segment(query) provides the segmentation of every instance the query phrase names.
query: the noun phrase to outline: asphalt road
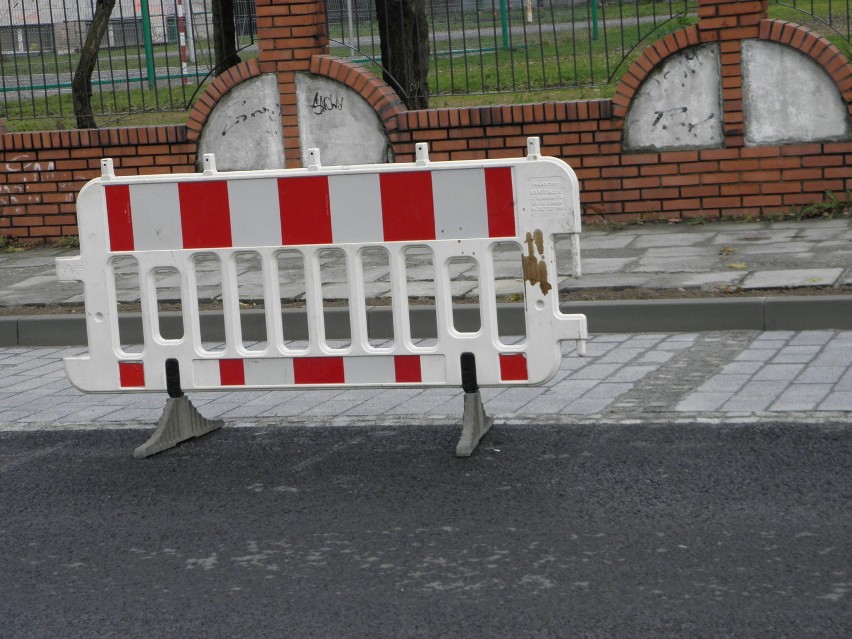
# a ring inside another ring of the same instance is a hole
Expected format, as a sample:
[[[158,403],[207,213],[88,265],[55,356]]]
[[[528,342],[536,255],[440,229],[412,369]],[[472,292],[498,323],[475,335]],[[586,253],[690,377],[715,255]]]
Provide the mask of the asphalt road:
[[[0,433],[0,637],[206,637],[796,637],[852,637],[852,428],[841,426],[763,424],[746,426],[495,426],[471,459],[452,456],[458,432],[450,427],[368,428],[229,428],[147,460],[133,460],[131,452],[149,433],[135,430]]]

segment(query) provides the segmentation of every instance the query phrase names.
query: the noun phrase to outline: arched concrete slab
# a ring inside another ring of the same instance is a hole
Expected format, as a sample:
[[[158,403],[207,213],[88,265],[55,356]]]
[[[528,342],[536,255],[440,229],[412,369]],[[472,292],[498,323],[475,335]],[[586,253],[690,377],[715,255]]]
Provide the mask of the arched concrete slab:
[[[197,158],[197,168],[201,171],[201,161],[204,153],[216,153],[217,170],[255,170],[284,168],[285,162],[277,77],[273,74],[266,74],[243,82],[235,87],[224,96],[213,109],[205,124],[199,140]]]
[[[392,162],[392,150],[382,123],[375,111],[357,92],[336,81],[315,74],[299,73],[296,78],[296,90],[303,164],[308,148],[320,148],[321,163],[326,166]]]
[[[814,60],[794,48],[779,43],[759,40],[747,40],[742,42],[742,57],[745,136],[746,144],[755,146],[785,143],[839,140],[848,139],[852,133],[848,112],[838,88],[828,73]]]
[[[717,44],[707,44],[687,49],[675,54],[652,71],[636,92],[625,121],[624,148],[630,151],[653,151],[677,149],[715,148],[722,146],[723,140],[719,49]]]

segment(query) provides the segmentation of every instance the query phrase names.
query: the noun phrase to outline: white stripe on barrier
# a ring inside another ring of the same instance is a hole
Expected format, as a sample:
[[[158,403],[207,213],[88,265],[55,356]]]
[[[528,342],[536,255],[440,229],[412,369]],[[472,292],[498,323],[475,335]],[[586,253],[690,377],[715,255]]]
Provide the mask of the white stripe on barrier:
[[[157,183],[159,184],[131,185],[129,189],[133,234],[133,251],[166,250],[183,245],[178,187],[178,183]]]
[[[451,171],[433,172],[432,177],[433,198],[435,214],[435,239],[478,238],[489,237],[487,200],[484,169],[464,169]]]
[[[281,220],[278,203],[278,188],[277,181],[270,179],[253,179],[228,182],[228,198],[230,213],[230,223],[233,247],[250,247],[267,245],[274,241],[279,243],[281,236]]]
[[[382,204],[379,178],[378,174],[363,173],[351,175],[341,175],[329,180],[329,196],[331,212],[333,242],[338,243],[379,243],[383,240]]]

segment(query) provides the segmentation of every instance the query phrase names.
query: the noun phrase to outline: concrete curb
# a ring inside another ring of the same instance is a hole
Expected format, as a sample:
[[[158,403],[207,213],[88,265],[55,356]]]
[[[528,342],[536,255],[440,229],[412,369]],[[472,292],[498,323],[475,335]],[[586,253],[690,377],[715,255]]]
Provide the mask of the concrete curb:
[[[717,298],[651,300],[629,300],[563,303],[560,308],[567,313],[585,313],[591,333],[660,333],[742,330],[852,330],[852,296]],[[0,347],[77,346],[88,344],[84,314],[0,317]],[[380,339],[393,337],[391,307],[372,307],[368,311],[369,336]],[[411,321],[413,337],[435,336],[436,319],[433,307],[424,306],[412,308]],[[523,307],[519,304],[503,304],[498,309],[498,322],[503,334],[523,332]],[[349,334],[348,310],[344,307],[326,310],[326,335],[333,339],[346,339]],[[283,313],[287,339],[307,339],[307,323],[304,310],[288,310]],[[262,311],[250,311],[243,316],[243,329],[248,340],[265,340],[265,319]],[[454,312],[456,327],[463,331],[478,330],[478,306],[461,304]],[[200,317],[205,336],[212,341],[224,341],[220,315],[215,312],[203,312]],[[123,341],[142,343],[140,315],[123,316],[120,325]],[[174,313],[164,314],[161,329],[165,338],[180,338],[182,331],[180,315]]]

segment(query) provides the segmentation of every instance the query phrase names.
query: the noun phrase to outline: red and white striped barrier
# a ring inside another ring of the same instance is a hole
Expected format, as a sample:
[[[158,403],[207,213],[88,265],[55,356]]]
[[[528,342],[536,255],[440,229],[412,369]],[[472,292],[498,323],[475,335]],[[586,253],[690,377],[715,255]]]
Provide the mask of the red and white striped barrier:
[[[110,160],[102,160],[102,176],[86,184],[77,201],[81,256],[57,259],[58,279],[84,282],[89,354],[64,360],[72,384],[86,391],[161,391],[167,388],[165,360],[178,360],[181,388],[189,390],[347,386],[458,386],[463,382],[458,360],[463,352],[475,354],[479,385],[541,384],[558,371],[563,340],[576,340],[582,355],[587,332],[585,316],[559,312],[554,235],[571,234],[575,275],[579,275],[579,189],[573,170],[559,159],[539,156],[538,139],[530,138],[526,159],[429,162],[425,145],[418,145],[415,163],[322,168],[315,149],[305,169],[218,173],[213,156],[206,156],[203,174],[116,177]],[[518,345],[499,340],[493,255],[494,245],[515,242],[523,253],[526,339]],[[412,246],[429,248],[435,268],[437,340],[426,347],[411,339],[404,251]],[[368,339],[360,255],[379,245],[388,253],[395,339],[391,345],[374,346]],[[351,342],[342,349],[325,339],[320,252],[331,247],[342,250],[348,263]],[[282,250],[302,254],[309,335],[306,347],[297,350],[283,339],[278,264]],[[249,252],[261,259],[267,339],[261,350],[246,349],[242,338],[236,258]],[[144,343],[140,353],[123,350],[119,338],[114,268],[117,260],[131,255],[138,263]],[[196,269],[198,255],[215,256],[221,263],[225,348],[208,351],[201,339]],[[454,326],[449,264],[460,257],[475,260],[478,267],[481,326],[476,332],[459,332]],[[169,340],[160,333],[155,274],[165,268],[179,275],[184,336]]]

